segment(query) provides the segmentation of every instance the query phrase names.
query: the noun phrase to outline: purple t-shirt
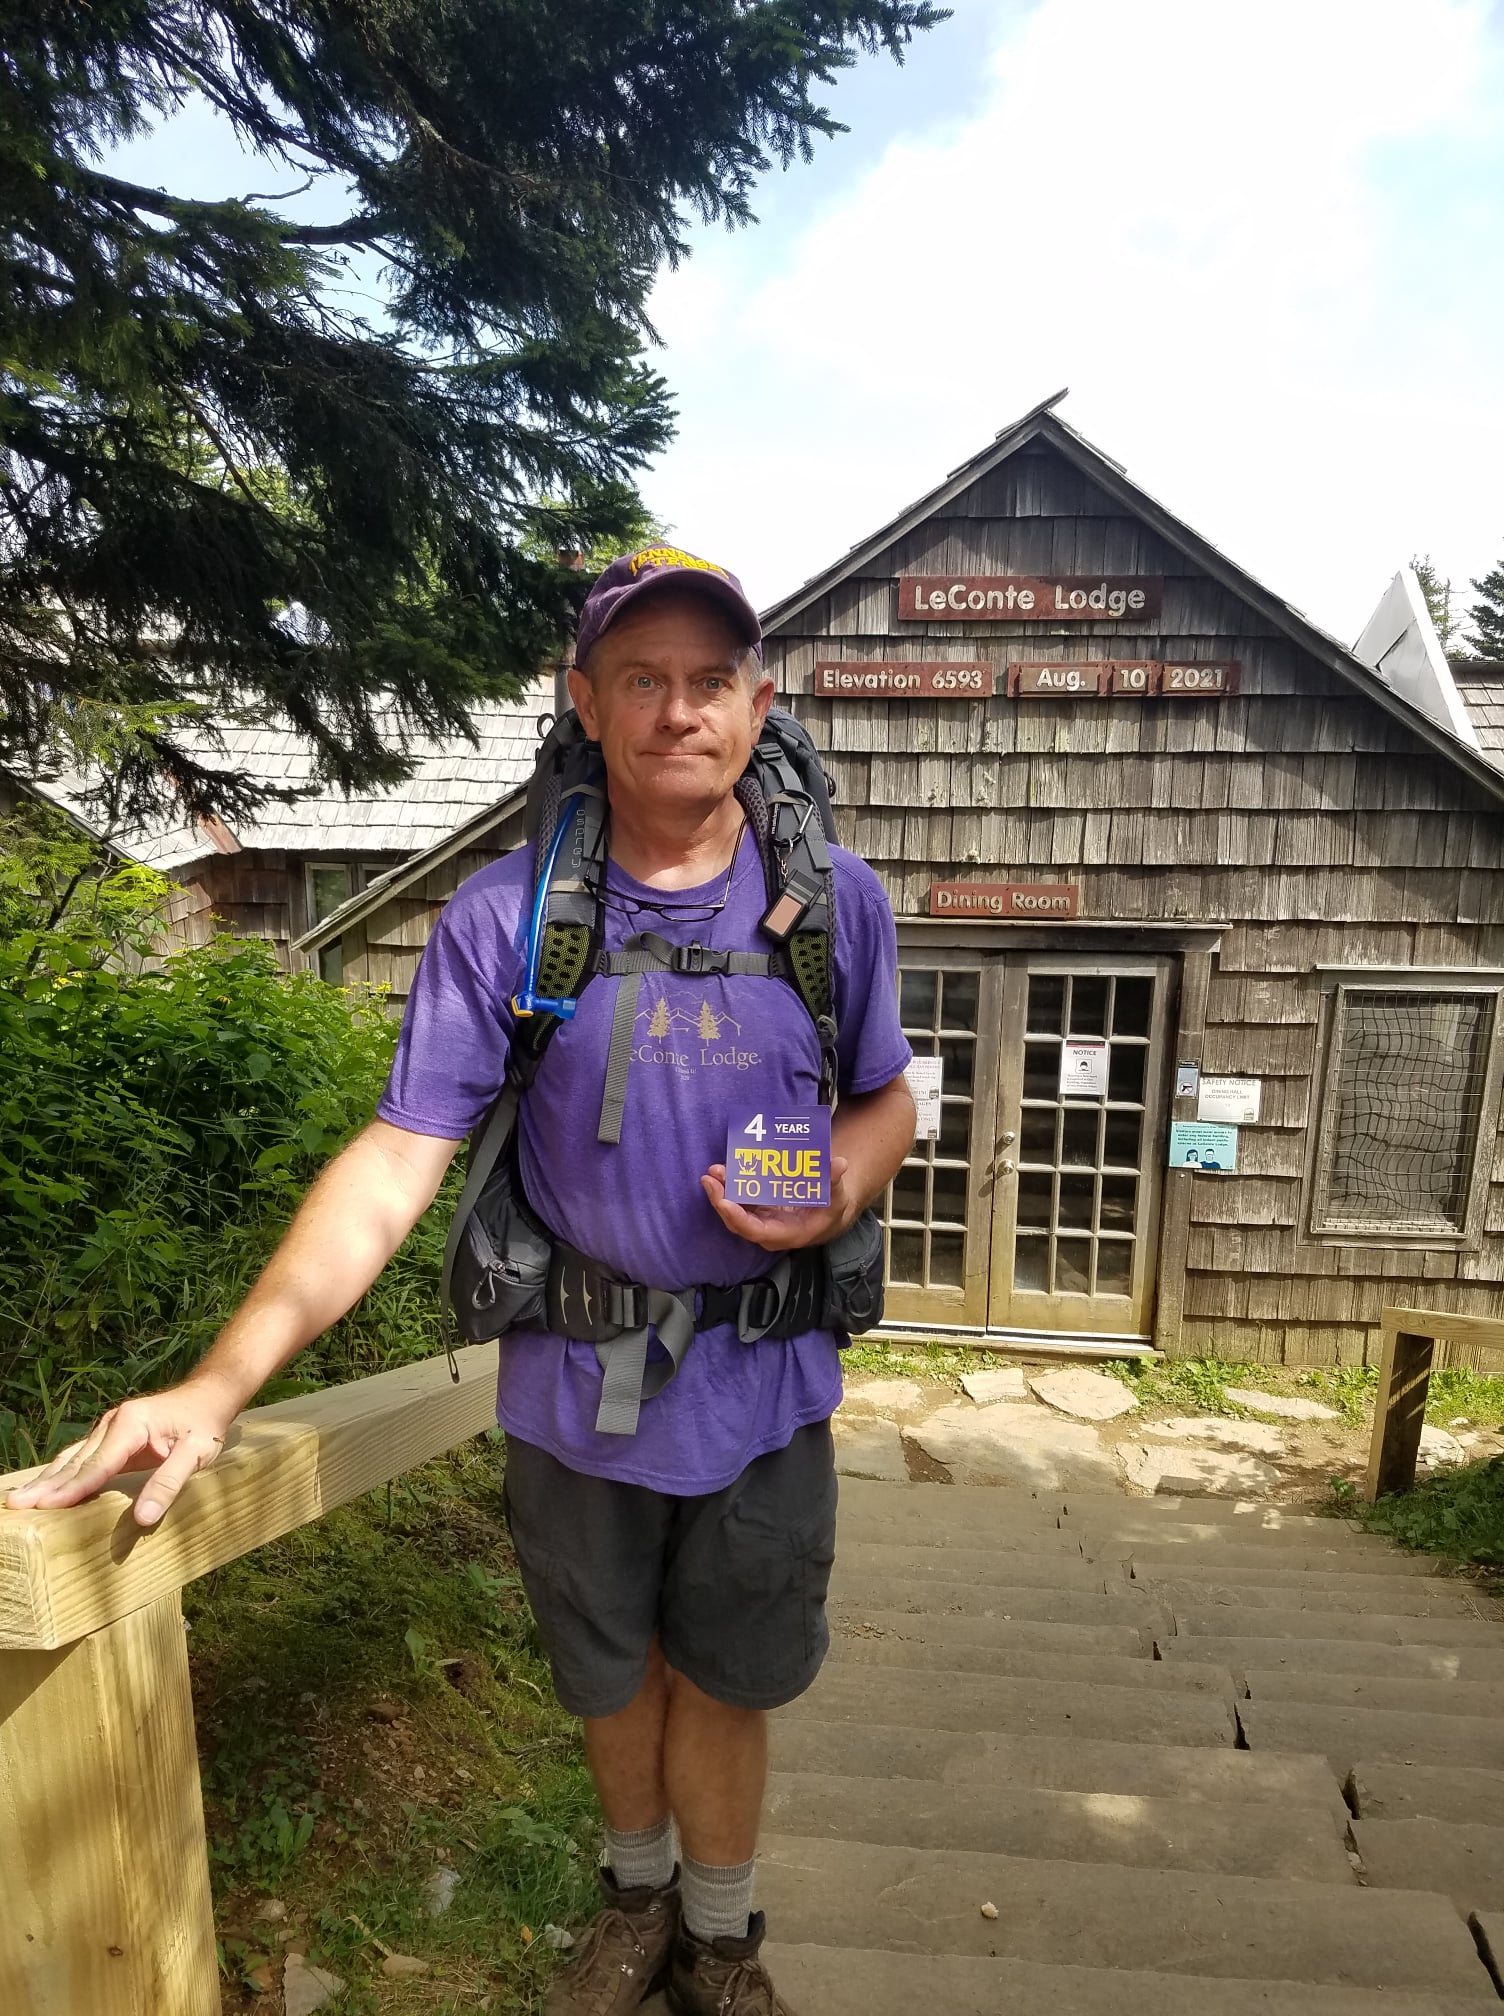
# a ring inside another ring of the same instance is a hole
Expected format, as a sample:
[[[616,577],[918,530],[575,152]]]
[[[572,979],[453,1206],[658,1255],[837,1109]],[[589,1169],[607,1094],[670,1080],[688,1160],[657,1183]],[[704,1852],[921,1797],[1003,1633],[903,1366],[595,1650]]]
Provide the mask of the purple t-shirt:
[[[529,1204],[553,1231],[622,1276],[669,1290],[736,1282],[767,1271],[775,1257],[730,1232],[715,1215],[698,1179],[723,1157],[733,1114],[816,1103],[819,1055],[812,1019],[784,979],[648,974],[642,979],[620,1146],[599,1143],[597,1134],[617,985],[598,976],[582,994],[577,1018],[558,1029],[520,1111],[521,1168]],[[670,1385],[643,1403],[636,1436],[600,1435],[594,1427],[603,1376],[592,1344],[529,1330],[503,1337],[497,1397],[500,1424],[577,1470],[687,1496],[724,1488],[758,1455],[786,1445],[799,1426],[828,1417],[841,1398],[836,1338],[827,1330],[746,1346],[729,1324],[700,1332]],[[521,849],[475,874],[450,899],[423,953],[379,1117],[415,1133],[459,1139],[486,1115],[502,1083],[514,1023],[509,1001],[521,982],[532,881],[531,849]],[[840,1092],[859,1095],[887,1085],[911,1059],[898,1016],[895,929],[886,893],[860,858],[833,847]],[[761,863],[751,836],[744,833],[723,910],[703,916],[727,886],[723,875],[699,889],[654,891],[610,866],[605,929],[608,950],[647,929],[673,942],[736,950],[769,949],[757,926],[767,903]]]

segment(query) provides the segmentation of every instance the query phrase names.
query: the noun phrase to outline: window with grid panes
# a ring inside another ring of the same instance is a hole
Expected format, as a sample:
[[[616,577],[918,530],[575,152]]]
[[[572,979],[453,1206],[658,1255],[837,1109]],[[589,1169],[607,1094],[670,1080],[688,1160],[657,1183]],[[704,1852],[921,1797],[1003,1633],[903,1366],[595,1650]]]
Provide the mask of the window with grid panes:
[[[1489,1094],[1490,1059],[1499,1000],[1495,991],[1383,989],[1343,986],[1334,999],[1312,1187],[1312,1233],[1458,1239],[1466,1233]]]
[[[904,1031],[916,1055],[942,1058],[942,1113],[939,1139],[916,1142],[889,1189],[883,1210],[888,1240],[888,1280],[896,1285],[961,1289],[965,1282],[967,1200],[971,1170],[980,977],[977,970],[905,968],[900,974],[900,1012]]]
[[[1013,1285],[1017,1291],[1055,1295],[1126,1296],[1131,1292],[1139,1224],[1140,1173],[1154,982],[1150,977],[1035,972],[1029,975],[1018,1162],[1018,1186]],[[1109,1045],[1108,1090],[1097,1098],[1061,1097],[1060,1084],[1062,1045],[1069,1038],[1106,1039]]]

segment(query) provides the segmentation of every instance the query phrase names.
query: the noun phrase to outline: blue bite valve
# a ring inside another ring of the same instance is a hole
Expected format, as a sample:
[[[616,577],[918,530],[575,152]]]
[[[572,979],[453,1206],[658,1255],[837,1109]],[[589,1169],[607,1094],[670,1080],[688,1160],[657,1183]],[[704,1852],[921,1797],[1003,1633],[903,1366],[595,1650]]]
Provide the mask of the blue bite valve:
[[[578,1003],[574,997],[556,998],[537,995],[529,988],[511,998],[514,1015],[525,1017],[535,1014],[551,1014],[563,1020],[573,1019],[576,1014]]]

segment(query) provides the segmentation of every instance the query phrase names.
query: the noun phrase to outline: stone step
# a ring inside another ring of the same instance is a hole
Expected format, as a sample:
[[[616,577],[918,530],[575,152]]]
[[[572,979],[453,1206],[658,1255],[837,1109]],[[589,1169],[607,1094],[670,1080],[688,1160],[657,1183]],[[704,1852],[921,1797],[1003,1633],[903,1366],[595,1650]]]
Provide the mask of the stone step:
[[[1198,1975],[1047,1964],[1033,1961],[780,1944],[769,1941],[763,1953],[779,1992],[807,2016],[915,2016],[916,2011],[936,2011],[941,2016],[1167,2016],[1476,2016],[1480,1999],[1407,1991],[1318,1986],[1302,1983],[1212,1979]],[[666,2016],[667,2004],[656,2000],[645,2005],[645,2016]]]
[[[1288,1556],[1309,1553],[1331,1554],[1339,1559],[1380,1563],[1392,1559],[1419,1562],[1423,1573],[1435,1572],[1436,1564],[1429,1556],[1405,1554],[1382,1537],[1354,1530],[1341,1521],[1311,1518],[1288,1524],[1236,1525],[1191,1517],[1162,1517],[1149,1512],[1154,1501],[1131,1501],[1119,1518],[1062,1519],[1059,1530],[1064,1537],[1077,1536],[1087,1556],[1105,1558],[1108,1553],[1129,1554],[1142,1549],[1185,1551],[1187,1555],[1222,1558],[1223,1550],[1244,1549],[1250,1557],[1278,1564]],[[1135,1516],[1134,1503],[1143,1503],[1147,1516]]]
[[[829,1621],[845,1630],[891,1632],[941,1648],[949,1645],[1027,1650],[1052,1650],[1071,1655],[1100,1654],[1152,1657],[1138,1626],[1125,1623],[1087,1624],[1057,1623],[982,1615],[920,1613],[854,1605],[833,1597],[828,1604]]]
[[[1238,1673],[1252,1664],[1268,1670],[1430,1680],[1462,1680],[1504,1684],[1504,1649],[1496,1653],[1485,1648],[1390,1644],[1371,1640],[1168,1636],[1155,1641],[1159,1655],[1165,1663],[1206,1661]]]
[[[1049,1623],[1100,1625],[1120,1622],[1148,1629],[1168,1619],[1167,1607],[1155,1604],[1146,1593],[1129,1585],[1106,1595],[1091,1591],[943,1581],[937,1578],[912,1579],[857,1573],[837,1563],[830,1587],[831,1599],[849,1608],[886,1608],[924,1614],[1000,1617]]]
[[[1226,1606],[1245,1611],[1290,1610],[1422,1618],[1460,1618],[1495,1621],[1484,1605],[1492,1602],[1470,1583],[1439,1578],[1403,1578],[1344,1573],[1315,1575],[1291,1573],[1264,1582],[1226,1576],[1211,1580],[1151,1575],[1136,1578],[1139,1585],[1156,1600],[1174,1609]]]
[[[773,1833],[935,1850],[951,1850],[1074,1863],[1093,1863],[1289,1878],[1351,1887],[1355,1880],[1344,1837],[1330,1804],[1242,1806],[1108,1793],[1010,1787],[1004,1799],[992,1785],[776,1772],[770,1776],[764,1823]]]
[[[1504,1828],[1426,1818],[1354,1821],[1351,1828],[1369,1886],[1400,1891],[1430,1890],[1447,1896],[1464,1917],[1475,1911],[1488,1911],[1504,1902]]]
[[[1366,1760],[1354,1765],[1347,1781],[1347,1798],[1353,1812],[1360,1818],[1401,1820],[1420,1818],[1504,1828],[1504,1773],[1461,1765],[1440,1766]]]
[[[1466,1926],[1443,1896],[1254,1877],[1002,1857],[769,1834],[762,1842],[759,1897],[782,1941],[798,1944],[828,1939],[834,1926],[849,1946],[1057,1962],[1068,1952],[1079,1965],[1192,1973],[1217,1979],[1317,1982],[1330,1985],[1424,1991],[1487,2000],[1495,1995]],[[981,1916],[984,1901],[996,1905],[996,1919]]]
[[[1105,1795],[1260,1806],[1324,1805],[1345,1825],[1346,1814],[1337,1780],[1323,1757],[1166,1742],[1159,1745],[1064,1734],[1035,1735],[963,1732],[925,1726],[896,1726],[877,1720],[823,1721],[814,1715],[792,1718],[785,1711],[773,1718],[770,1734],[772,1762],[776,1770],[891,1779],[921,1779],[962,1786],[979,1785],[1009,1797],[1014,1789],[1054,1789]]]
[[[1221,1546],[1197,1543],[1193,1546],[1134,1545],[1128,1557],[1136,1576],[1169,1575],[1191,1580],[1235,1578],[1238,1582],[1277,1583],[1291,1574],[1306,1576],[1324,1575],[1378,1582],[1384,1578],[1436,1578],[1438,1564],[1428,1556],[1403,1554],[1381,1546],[1371,1549],[1346,1545],[1324,1548],[1306,1543],[1275,1546],[1231,1541]]]
[[[922,1548],[984,1547],[993,1552],[1012,1553],[1058,1554],[1081,1560],[1081,1535],[1050,1524],[1004,1520],[985,1522],[978,1517],[952,1518],[932,1509],[919,1519],[900,1508],[890,1515],[846,1506],[843,1501],[838,1514],[837,1537],[839,1547],[851,1539],[906,1545]]]
[[[918,1526],[934,1515],[951,1521],[972,1520],[983,1526],[1036,1524],[1044,1528],[1057,1528],[1062,1513],[1061,1493],[1036,1493],[1003,1487],[952,1485],[925,1482],[893,1483],[842,1477],[839,1488],[839,1504],[843,1512],[854,1508],[888,1518],[902,1508],[902,1515]]]
[[[1078,1734],[1082,1736],[1152,1743],[1231,1745],[1237,1738],[1231,1696],[1159,1693],[1143,1687],[1104,1686],[1071,1681],[992,1678],[973,1674],[912,1672],[896,1668],[868,1668],[830,1661],[807,1694],[780,1712],[783,1718],[808,1717],[822,1721],[871,1718],[897,1724],[969,1732]]]
[[[1260,1610],[1256,1622],[1250,1615],[1243,1628],[1244,1634],[1279,1639],[1340,1640],[1397,1644],[1501,1649],[1504,1645],[1504,1626],[1481,1618],[1413,1616],[1289,1608]],[[1178,1636],[1226,1636],[1230,1619],[1228,1607],[1174,1606],[1174,1623]]]
[[[1432,1714],[1486,1717],[1504,1715],[1504,1685],[1467,1682],[1460,1680],[1292,1672],[1286,1669],[1249,1666],[1242,1675],[1252,1700],[1290,1701]]]
[[[1249,1748],[1324,1753],[1342,1783],[1359,1760],[1452,1765],[1462,1763],[1494,1770],[1504,1766],[1504,1728],[1494,1719],[1281,1702],[1248,1700],[1238,1703],[1238,1714]],[[1197,1697],[1180,1697],[1184,1706]]]
[[[1113,1686],[1150,1688],[1162,1692],[1219,1694],[1231,1698],[1235,1690],[1230,1674],[1218,1667],[1191,1662],[1158,1661],[1141,1650],[1137,1656],[1078,1654],[1007,1645],[970,1646],[932,1643],[896,1632],[878,1633],[838,1624],[832,1630],[831,1657],[839,1662],[864,1667],[1066,1681]]]
[[[1184,1524],[1213,1525],[1234,1537],[1227,1529],[1234,1528],[1241,1534],[1261,1536],[1278,1533],[1342,1534],[1371,1539],[1355,1522],[1292,1510],[1261,1500],[1158,1495],[1153,1498],[1129,1498],[1119,1493],[1072,1490],[1053,1494],[1062,1519],[1074,1526],[1094,1524],[1101,1532],[1145,1531]]]
[[[1105,1595],[1109,1582],[1120,1590],[1128,1579],[1114,1563],[1107,1569],[1086,1562],[1078,1555],[1058,1550],[1042,1554],[975,1546],[953,1547],[910,1545],[850,1538],[838,1533],[836,1557],[842,1573],[915,1581],[960,1582],[991,1587],[1069,1589]]]

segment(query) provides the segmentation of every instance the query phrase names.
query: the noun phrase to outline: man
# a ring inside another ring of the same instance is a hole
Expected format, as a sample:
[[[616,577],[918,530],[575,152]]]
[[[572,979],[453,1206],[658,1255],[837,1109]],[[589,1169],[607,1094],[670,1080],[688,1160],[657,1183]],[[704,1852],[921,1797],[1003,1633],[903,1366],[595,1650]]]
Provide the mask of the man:
[[[537,1332],[511,1332],[502,1342],[497,1411],[507,1435],[505,1498],[516,1551],[563,1705],[579,1716],[607,1827],[602,1910],[545,2004],[551,2016],[626,2016],[664,1981],[678,2016],[791,2016],[758,1958],[764,1923],[752,1907],[754,1853],[766,1768],[766,1714],[808,1687],[826,1652],[825,1591],[833,1555],[835,1487],[829,1418],[841,1395],[836,1340],[829,1331],[744,1345],[730,1324],[702,1331],[630,1436],[597,1432],[602,1375],[593,1346]],[[835,1238],[890,1181],[913,1139],[891,913],[875,875],[855,857],[833,848],[838,1065],[829,1208],[746,1209],[727,1199],[722,1157],[732,1116],[759,1104],[785,1111],[816,1103],[821,1048],[808,1009],[788,981],[768,974],[649,974],[631,1051],[619,1145],[596,1138],[612,1034],[614,989],[597,981],[556,1035],[520,1108],[519,1155],[527,1200],[552,1232],[621,1277],[674,1290],[765,1274],[769,1256]],[[258,1283],[195,1373],[168,1393],[123,1404],[9,1502],[66,1505],[90,1494],[145,1452],[163,1460],[138,1499],[137,1519],[152,1525],[264,1382],[359,1298],[433,1199],[457,1144],[488,1112],[505,1073],[526,949],[534,866],[526,849],[476,874],[451,899],[425,951],[378,1117],[321,1175]],[[608,950],[646,928],[673,944],[751,951],[768,901],[761,860],[735,792],[772,698],[756,616],[734,576],[674,548],[653,548],[608,567],[583,608],[569,693],[605,762],[611,845],[603,898]]]

